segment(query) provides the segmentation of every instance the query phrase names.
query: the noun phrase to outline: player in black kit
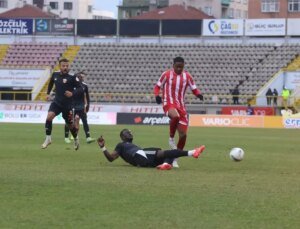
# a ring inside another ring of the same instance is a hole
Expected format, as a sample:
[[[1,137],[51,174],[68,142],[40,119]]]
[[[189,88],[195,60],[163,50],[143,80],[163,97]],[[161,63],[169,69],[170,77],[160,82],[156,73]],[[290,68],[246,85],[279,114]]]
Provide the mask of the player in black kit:
[[[111,153],[106,149],[105,144],[105,139],[101,136],[97,141],[99,146],[103,152],[108,161],[112,162],[120,156],[123,160],[130,164],[134,166],[145,167],[155,167],[161,170],[170,170],[172,167],[172,163],[175,158],[186,156],[191,156],[197,159],[201,153],[205,150],[205,146],[203,145],[193,150],[187,151],[180,150],[176,149],[172,150],[162,150],[159,148],[145,148],[143,149],[136,145],[132,143],[133,139],[133,136],[130,130],[124,128],[120,133],[120,137],[122,142],[116,145],[115,150]]]
[[[86,137],[86,141],[87,143],[91,143],[95,141],[95,139],[90,136],[89,126],[87,120],[87,114],[89,110],[90,102],[90,98],[87,84],[83,81],[85,76],[84,72],[80,72],[74,75],[77,76],[82,85],[83,90],[83,94],[78,95],[80,96],[75,96],[73,97],[74,101],[74,106],[75,110],[76,122],[78,119],[78,123],[75,124],[77,125],[79,129],[79,119],[83,120],[82,121]],[[67,124],[65,126],[65,140],[66,144],[71,142],[69,138],[69,128]]]
[[[54,100],[51,104],[49,108],[45,125],[46,133],[46,139],[42,145],[42,149],[46,149],[45,148],[52,143],[51,137],[52,127],[52,122],[55,117],[61,113],[66,122],[69,126],[71,132],[75,140],[74,145],[75,150],[78,150],[79,146],[79,141],[77,135],[78,130],[74,124],[75,122],[72,117],[74,117],[72,113],[73,101],[72,97],[77,96],[83,93],[83,89],[80,82],[78,78],[74,76],[69,74],[69,61],[66,59],[61,59],[59,62],[60,72],[54,72],[51,77],[48,87],[47,94],[47,99],[49,101],[50,93],[54,85],[56,92]],[[76,88],[76,90],[73,89]]]

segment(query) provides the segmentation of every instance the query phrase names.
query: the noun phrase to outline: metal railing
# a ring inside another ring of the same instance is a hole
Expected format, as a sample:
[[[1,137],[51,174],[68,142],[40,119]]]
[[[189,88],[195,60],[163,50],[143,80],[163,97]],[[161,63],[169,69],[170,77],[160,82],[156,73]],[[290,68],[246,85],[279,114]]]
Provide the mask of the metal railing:
[[[155,104],[155,98],[153,94],[146,93],[142,94],[134,93],[90,93],[91,102],[102,103],[100,102],[111,103],[150,103]],[[192,94],[188,94],[185,98],[186,104],[209,104],[232,105],[234,104],[232,95],[224,94],[204,94],[204,101],[201,101]],[[32,92],[28,91],[0,91],[0,100],[4,100],[21,101],[19,100],[27,101],[31,101],[31,96]],[[246,105],[250,103],[252,105],[256,105],[256,99],[260,97],[252,95],[238,95],[239,101],[238,105]],[[270,106],[280,107],[283,106],[283,100],[281,96],[277,96],[277,104],[274,104],[274,97],[270,95],[271,102]],[[294,103],[300,99],[290,96],[287,102],[288,106],[294,106]],[[267,100],[267,96],[261,96],[262,99],[263,97]],[[46,93],[42,94],[46,97]],[[47,100],[40,100],[45,102]],[[54,97],[52,95],[52,100]]]
[[[32,92],[30,91],[0,91],[0,100],[14,100],[12,101],[18,100],[31,101]]]

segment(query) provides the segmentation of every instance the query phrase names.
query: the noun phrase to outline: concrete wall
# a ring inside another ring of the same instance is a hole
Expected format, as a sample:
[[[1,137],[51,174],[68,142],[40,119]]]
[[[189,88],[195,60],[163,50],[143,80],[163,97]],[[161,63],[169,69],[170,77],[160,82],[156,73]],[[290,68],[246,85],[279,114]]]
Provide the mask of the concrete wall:
[[[50,2],[58,2],[58,9],[54,9],[50,11],[62,18],[77,19],[91,19],[93,18],[93,14],[88,12],[88,6],[91,5],[92,7],[93,3],[93,0],[66,0],[62,1],[54,0],[45,0],[45,5],[49,6]],[[64,7],[64,2],[72,2],[73,4],[73,9],[71,10],[65,10]]]
[[[261,7],[261,0],[248,0],[251,1],[251,4],[249,4],[248,14],[250,19],[255,18],[300,18],[300,12],[289,12],[288,9],[288,0],[279,0],[279,12],[270,12],[266,13],[262,12]]]
[[[229,7],[231,8],[229,9],[232,9],[234,13],[234,17],[232,18],[237,18],[237,19],[241,18],[246,19],[248,16],[248,4],[249,0],[235,0],[231,2]],[[239,11],[240,12],[240,16],[236,13]]]

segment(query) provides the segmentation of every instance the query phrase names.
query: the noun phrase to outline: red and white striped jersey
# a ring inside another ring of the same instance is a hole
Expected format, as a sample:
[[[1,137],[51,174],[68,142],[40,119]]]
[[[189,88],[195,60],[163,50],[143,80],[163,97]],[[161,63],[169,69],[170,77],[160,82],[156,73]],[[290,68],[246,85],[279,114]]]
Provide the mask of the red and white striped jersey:
[[[187,87],[188,88],[189,87],[192,91],[195,96],[199,95],[200,93],[195,84],[193,78],[187,71],[183,71],[181,75],[177,75],[173,70],[166,70],[161,76],[156,84],[156,85],[154,89],[154,93],[155,95],[159,95],[159,89],[162,89],[163,95],[163,105],[170,105],[172,104],[180,107],[181,108],[185,108],[184,99]]]

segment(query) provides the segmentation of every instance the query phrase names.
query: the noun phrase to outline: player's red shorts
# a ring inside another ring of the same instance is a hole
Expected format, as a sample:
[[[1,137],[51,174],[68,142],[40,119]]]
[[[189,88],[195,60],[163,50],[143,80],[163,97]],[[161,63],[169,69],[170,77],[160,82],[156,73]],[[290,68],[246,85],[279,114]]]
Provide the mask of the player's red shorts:
[[[169,109],[173,108],[176,109],[179,115],[180,116],[179,121],[180,124],[188,126],[188,116],[186,110],[177,106],[173,104],[168,104],[164,106],[163,105],[163,109],[166,115],[168,115],[168,113]]]

